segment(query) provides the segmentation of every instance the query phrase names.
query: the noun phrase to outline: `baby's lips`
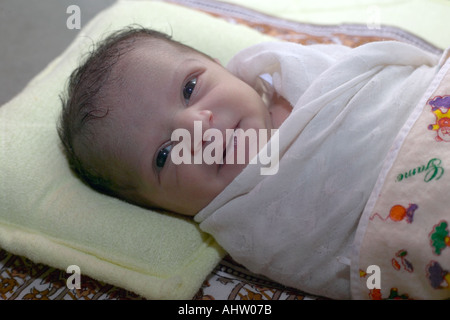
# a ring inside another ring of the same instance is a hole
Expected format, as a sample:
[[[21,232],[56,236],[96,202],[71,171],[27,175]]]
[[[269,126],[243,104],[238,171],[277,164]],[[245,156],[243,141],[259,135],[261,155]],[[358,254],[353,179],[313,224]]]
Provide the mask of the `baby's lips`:
[[[214,142],[216,137],[214,135],[211,130],[206,130],[203,134],[203,138],[202,142],[198,144],[199,145],[195,147],[197,148],[201,148],[203,149],[208,145]]]
[[[233,129],[229,129],[229,130],[233,130],[233,133],[225,136],[225,142],[223,160],[224,158],[224,163],[226,163],[226,160],[231,161],[233,161],[230,163],[236,163],[237,151],[237,145],[238,135],[243,132],[237,131],[238,127],[237,127]],[[231,151],[232,156],[234,157],[231,159],[227,159],[227,154]]]

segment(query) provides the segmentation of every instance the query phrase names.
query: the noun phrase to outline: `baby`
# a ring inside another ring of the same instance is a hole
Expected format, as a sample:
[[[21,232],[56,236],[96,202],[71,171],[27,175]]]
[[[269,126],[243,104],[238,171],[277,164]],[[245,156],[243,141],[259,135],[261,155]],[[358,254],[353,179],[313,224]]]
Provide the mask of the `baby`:
[[[112,35],[72,74],[67,97],[63,99],[63,111],[59,133],[73,168],[88,184],[100,191],[145,207],[159,208],[194,217],[201,229],[212,235],[231,256],[250,270],[284,284],[314,294],[337,298],[350,298],[350,276],[349,263],[358,224],[396,138],[436,75],[439,57],[414,46],[398,42],[376,42],[353,48],[337,45],[304,46],[286,42],[263,43],[244,49],[232,58],[225,69],[215,60],[160,33],[140,28],[131,28]],[[240,147],[234,136],[226,135],[230,132],[252,131],[267,132],[266,138],[244,146],[245,161],[234,161],[239,152],[228,158],[229,151]],[[269,149],[278,153],[276,174],[263,176],[259,170],[264,163],[252,164],[254,143],[259,156]],[[210,150],[215,162],[197,161],[178,162],[177,157],[194,159],[199,152]],[[194,138],[188,149],[178,147],[188,139],[176,140],[179,130]],[[199,127],[202,139],[198,140]]]
[[[249,161],[248,150],[245,162],[227,161],[208,164],[204,162],[193,164],[182,163],[175,165],[170,159],[170,153],[176,143],[170,138],[175,129],[185,129],[194,136],[194,122],[199,122],[203,131],[213,128],[222,132],[224,153],[227,144],[225,130],[232,129],[272,130],[279,127],[292,108],[286,100],[276,95],[266,104],[256,90],[229,72],[216,60],[192,48],[175,41],[165,34],[143,28],[127,28],[109,36],[71,76],[67,97],[63,99],[63,110],[59,132],[72,167],[87,184],[102,192],[148,208],[159,208],[186,215],[193,216],[210,202],[239,174]],[[212,142],[203,141],[203,148]]]

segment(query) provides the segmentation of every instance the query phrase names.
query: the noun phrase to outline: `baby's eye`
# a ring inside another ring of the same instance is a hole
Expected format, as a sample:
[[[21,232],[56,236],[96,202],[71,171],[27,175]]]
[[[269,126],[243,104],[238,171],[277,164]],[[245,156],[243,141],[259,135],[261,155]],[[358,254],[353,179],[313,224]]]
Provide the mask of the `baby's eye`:
[[[183,92],[183,97],[185,101],[186,105],[188,105],[192,94],[193,94],[197,82],[197,78],[193,78],[187,82],[183,89],[182,94]]]
[[[172,148],[172,144],[170,144],[165,146],[159,150],[155,160],[156,164],[156,168],[158,172],[163,168],[167,159]]]

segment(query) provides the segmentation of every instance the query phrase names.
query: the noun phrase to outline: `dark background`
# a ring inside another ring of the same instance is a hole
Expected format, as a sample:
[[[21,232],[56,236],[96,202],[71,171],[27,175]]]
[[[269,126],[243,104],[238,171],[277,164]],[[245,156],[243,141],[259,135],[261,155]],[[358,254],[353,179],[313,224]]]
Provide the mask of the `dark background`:
[[[0,0],[0,106],[12,98],[23,89],[31,79],[46,67],[48,63],[61,54],[80,30],[74,29],[68,29],[66,22],[70,15],[66,13],[68,6],[73,5],[80,6],[81,28],[99,12],[115,2],[114,0]]]

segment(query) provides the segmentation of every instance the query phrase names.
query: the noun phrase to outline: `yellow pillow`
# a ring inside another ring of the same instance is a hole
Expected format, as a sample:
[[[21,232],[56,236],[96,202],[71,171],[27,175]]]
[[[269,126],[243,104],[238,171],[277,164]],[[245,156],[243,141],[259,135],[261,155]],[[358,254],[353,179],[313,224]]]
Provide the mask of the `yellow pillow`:
[[[69,47],[26,86],[20,94],[0,108],[0,247],[12,253],[25,256],[32,260],[65,270],[71,265],[78,265],[82,274],[130,290],[147,298],[160,299],[188,299],[193,297],[207,276],[223,256],[224,252],[209,235],[202,233],[197,226],[189,220],[177,216],[149,211],[100,194],[83,185],[70,171],[60,146],[56,126],[60,111],[59,94],[64,90],[69,74],[79,63],[83,54],[93,43],[119,28],[135,23],[172,34],[175,39],[197,48],[226,63],[239,50],[256,43],[273,39],[246,27],[228,23],[223,20],[181,6],[155,1],[119,1],[98,15],[86,25]]]

